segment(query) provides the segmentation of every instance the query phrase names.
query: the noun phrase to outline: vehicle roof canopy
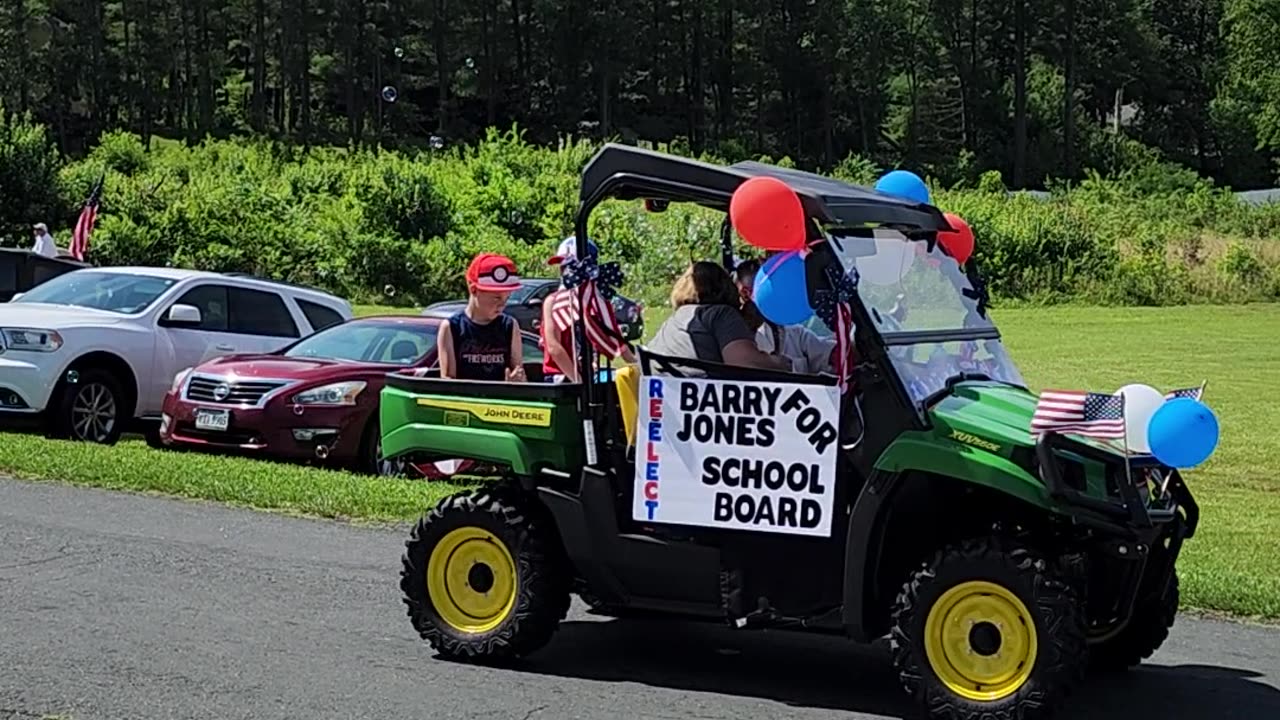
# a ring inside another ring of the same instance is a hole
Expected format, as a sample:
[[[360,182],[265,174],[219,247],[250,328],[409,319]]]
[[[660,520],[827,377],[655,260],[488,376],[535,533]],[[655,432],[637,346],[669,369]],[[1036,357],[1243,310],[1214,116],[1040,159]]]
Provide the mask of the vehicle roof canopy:
[[[585,167],[582,174],[580,198],[586,208],[610,197],[626,200],[644,198],[695,203],[727,213],[732,195],[739,185],[752,177],[771,176],[784,181],[797,193],[808,216],[827,226],[854,227],[869,225],[888,225],[908,230],[943,231],[951,229],[937,207],[907,200],[817,174],[750,161],[724,166],[620,144],[610,143],[601,148]]]

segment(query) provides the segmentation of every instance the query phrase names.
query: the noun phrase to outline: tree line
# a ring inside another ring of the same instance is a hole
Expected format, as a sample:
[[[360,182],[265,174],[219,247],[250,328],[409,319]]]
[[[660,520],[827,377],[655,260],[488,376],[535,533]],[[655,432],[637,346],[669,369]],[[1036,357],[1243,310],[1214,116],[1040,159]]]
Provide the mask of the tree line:
[[[0,6],[0,100],[9,112],[32,113],[68,155],[83,154],[112,129],[195,141],[255,134],[297,144],[428,148],[474,141],[489,127],[519,125],[534,141],[551,142],[564,135],[666,142],[731,159],[783,155],[804,166],[833,168],[853,154],[882,166],[905,166],[951,184],[976,181],[984,171],[999,170],[1009,187],[1028,188],[1121,171],[1154,153],[1238,190],[1273,184],[1280,143],[1280,0],[642,0],[620,3],[560,0],[9,0]]]

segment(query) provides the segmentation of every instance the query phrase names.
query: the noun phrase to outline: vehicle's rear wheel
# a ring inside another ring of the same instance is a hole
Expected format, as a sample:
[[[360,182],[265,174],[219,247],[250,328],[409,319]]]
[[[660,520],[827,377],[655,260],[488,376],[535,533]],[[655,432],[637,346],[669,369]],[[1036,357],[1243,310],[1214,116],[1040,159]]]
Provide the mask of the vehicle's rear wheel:
[[[548,517],[535,502],[515,490],[486,488],[449,496],[417,523],[402,560],[401,587],[413,626],[442,656],[453,659],[500,660],[527,655],[546,644],[567,612],[570,600],[568,572]]]
[[[890,644],[902,685],[925,709],[929,718],[940,720],[1029,720],[1048,717],[1078,681],[1088,660],[1083,610],[1070,584],[1051,565],[1026,548],[992,538],[969,541],[940,551],[906,583],[895,604]]]
[[[1160,593],[1152,593],[1135,603],[1131,621],[1118,635],[1090,647],[1091,667],[1105,671],[1117,671],[1136,666],[1149,657],[1164,643],[1175,620],[1179,604],[1179,582],[1175,569]]]
[[[72,369],[68,374],[74,373],[74,382],[63,380],[53,420],[57,436],[83,441],[112,445],[118,441],[128,417],[128,403],[119,381],[109,372],[92,369],[80,370]]]

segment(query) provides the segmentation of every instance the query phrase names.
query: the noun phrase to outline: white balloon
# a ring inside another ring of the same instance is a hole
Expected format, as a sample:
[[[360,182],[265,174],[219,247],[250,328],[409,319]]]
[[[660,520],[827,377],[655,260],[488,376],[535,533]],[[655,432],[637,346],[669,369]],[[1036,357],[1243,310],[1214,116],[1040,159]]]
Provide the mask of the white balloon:
[[[1124,396],[1124,411],[1126,435],[1125,442],[1130,451],[1141,453],[1149,453],[1148,428],[1151,418],[1165,401],[1163,393],[1152,387],[1138,382],[1121,387],[1116,393]]]

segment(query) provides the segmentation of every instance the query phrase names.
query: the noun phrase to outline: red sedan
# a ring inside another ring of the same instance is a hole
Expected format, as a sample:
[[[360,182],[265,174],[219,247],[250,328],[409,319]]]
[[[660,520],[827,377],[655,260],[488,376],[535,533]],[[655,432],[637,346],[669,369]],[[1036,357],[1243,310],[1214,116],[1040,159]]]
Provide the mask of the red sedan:
[[[178,373],[164,401],[159,440],[166,446],[228,450],[284,460],[318,460],[372,474],[399,474],[403,469],[381,459],[377,409],[386,373],[436,369],[436,334],[442,318],[392,315],[359,318],[326,328],[273,353],[223,356]],[[530,381],[540,381],[542,357],[538,336],[522,332],[526,373]]]

